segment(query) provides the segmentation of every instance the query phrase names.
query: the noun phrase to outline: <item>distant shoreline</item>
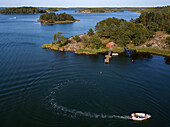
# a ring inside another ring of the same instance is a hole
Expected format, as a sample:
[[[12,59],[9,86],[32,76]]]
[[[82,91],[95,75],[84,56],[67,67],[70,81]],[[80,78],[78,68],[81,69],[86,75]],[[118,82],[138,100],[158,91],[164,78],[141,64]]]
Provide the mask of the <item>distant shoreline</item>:
[[[131,12],[136,12],[140,13],[138,12],[143,9],[151,8],[153,7],[93,7],[95,8],[91,7],[66,7],[68,8],[62,7],[2,7],[0,10],[0,14],[36,14],[44,13],[53,11],[55,12],[59,12],[60,10],[73,9],[82,9],[74,12],[79,13],[99,13],[116,12],[124,12],[124,10],[111,10],[114,9],[133,9],[128,11]],[[26,9],[24,8],[29,9],[34,9],[39,11],[35,12],[31,11],[30,12],[26,12],[26,13],[22,10]]]
[[[9,15],[14,14],[35,14],[46,13],[47,11],[46,10],[33,7],[19,7],[15,8],[4,8],[0,9],[0,14],[6,14],[8,15],[11,14]]]
[[[102,13],[115,12],[124,12],[124,10],[113,10],[109,8],[85,8],[87,9],[82,9],[74,12],[77,13]]]

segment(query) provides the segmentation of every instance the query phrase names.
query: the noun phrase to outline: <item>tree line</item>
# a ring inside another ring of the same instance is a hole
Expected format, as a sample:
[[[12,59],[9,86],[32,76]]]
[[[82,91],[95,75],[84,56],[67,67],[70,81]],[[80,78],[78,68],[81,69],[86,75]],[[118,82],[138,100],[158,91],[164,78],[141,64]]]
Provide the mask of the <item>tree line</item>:
[[[44,13],[47,11],[45,10],[33,7],[19,7],[17,8],[8,8],[0,9],[0,14],[35,14]]]
[[[137,23],[141,23],[149,29],[149,30],[157,32],[155,31],[164,31],[170,34],[170,6],[166,6],[168,7],[163,7],[151,8],[142,10],[141,13],[140,17],[135,20],[134,22]]]

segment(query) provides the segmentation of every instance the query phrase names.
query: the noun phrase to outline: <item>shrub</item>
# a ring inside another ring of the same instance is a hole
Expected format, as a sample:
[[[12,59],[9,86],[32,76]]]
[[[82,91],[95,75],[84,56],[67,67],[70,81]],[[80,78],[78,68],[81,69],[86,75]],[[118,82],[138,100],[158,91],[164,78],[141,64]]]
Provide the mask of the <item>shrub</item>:
[[[169,41],[170,41],[170,37],[166,37],[166,40]]]
[[[77,35],[76,35],[72,38],[76,41],[79,42],[80,41],[80,37]]]
[[[146,44],[147,47],[151,47],[153,45],[151,44]]]

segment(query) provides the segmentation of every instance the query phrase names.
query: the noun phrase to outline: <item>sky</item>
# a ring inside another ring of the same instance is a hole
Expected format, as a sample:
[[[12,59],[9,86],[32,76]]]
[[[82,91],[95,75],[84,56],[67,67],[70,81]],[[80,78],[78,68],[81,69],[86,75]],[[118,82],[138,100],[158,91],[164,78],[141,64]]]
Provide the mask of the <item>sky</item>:
[[[43,7],[148,7],[165,6],[170,5],[170,0],[0,0],[0,7],[11,7],[26,6]]]

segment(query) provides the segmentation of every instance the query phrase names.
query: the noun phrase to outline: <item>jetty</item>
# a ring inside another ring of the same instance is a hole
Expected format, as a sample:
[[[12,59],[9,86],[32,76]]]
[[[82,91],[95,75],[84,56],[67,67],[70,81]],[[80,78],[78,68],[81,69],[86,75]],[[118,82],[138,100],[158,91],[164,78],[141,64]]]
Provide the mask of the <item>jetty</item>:
[[[105,47],[110,48],[109,53],[108,51],[108,55],[105,55],[106,59],[105,60],[105,64],[109,64],[109,60],[111,57],[112,48],[116,45],[115,44],[114,42],[111,42],[105,45],[107,46]]]
[[[109,64],[109,60],[111,57],[112,48],[111,47],[108,53],[108,55],[105,55],[106,59],[105,60],[105,64]]]

